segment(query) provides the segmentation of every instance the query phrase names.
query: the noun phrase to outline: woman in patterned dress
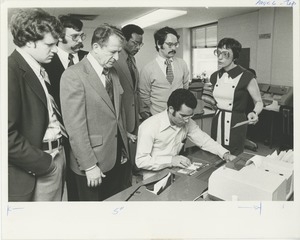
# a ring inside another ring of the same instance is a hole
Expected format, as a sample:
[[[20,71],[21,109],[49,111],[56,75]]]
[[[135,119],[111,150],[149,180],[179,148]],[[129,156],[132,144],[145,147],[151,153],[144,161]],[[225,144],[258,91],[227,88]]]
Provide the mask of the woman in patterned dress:
[[[219,70],[212,74],[210,80],[213,85],[213,95],[216,102],[217,110],[212,122],[212,137],[230,151],[232,155],[237,155],[243,153],[247,130],[247,124],[234,128],[232,128],[235,124],[244,121],[249,120],[249,124],[256,124],[258,121],[258,116],[263,109],[263,105],[258,85],[254,75],[251,72],[236,64],[236,60],[238,59],[242,46],[237,40],[230,38],[224,38],[219,41],[217,48],[214,53],[218,58]],[[254,105],[254,109],[250,113],[246,114],[246,110],[248,101],[253,101]]]

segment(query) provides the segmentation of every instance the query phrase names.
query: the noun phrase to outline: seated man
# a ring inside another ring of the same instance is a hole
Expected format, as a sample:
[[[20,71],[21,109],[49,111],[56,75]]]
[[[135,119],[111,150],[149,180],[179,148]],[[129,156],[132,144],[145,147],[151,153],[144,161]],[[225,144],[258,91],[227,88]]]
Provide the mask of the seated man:
[[[180,155],[178,155],[185,142],[186,138],[189,138],[194,144],[203,149],[217,155],[227,161],[234,160],[235,156],[231,155],[229,151],[222,147],[219,143],[215,142],[212,138],[200,129],[199,127],[191,118],[197,105],[197,101],[194,95],[189,90],[183,89],[178,89],[173,91],[168,100],[166,110],[145,120],[139,127],[136,160],[137,167],[142,168],[143,178],[144,180],[152,176],[157,173],[157,171],[170,167],[187,168],[191,163],[187,157]]]

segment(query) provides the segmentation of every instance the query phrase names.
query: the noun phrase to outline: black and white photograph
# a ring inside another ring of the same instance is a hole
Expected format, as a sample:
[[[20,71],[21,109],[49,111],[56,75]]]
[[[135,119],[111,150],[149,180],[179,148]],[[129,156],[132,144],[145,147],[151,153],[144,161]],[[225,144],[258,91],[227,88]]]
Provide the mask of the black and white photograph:
[[[297,95],[299,75],[299,0],[289,0],[219,1],[138,1],[39,1],[11,1],[1,1],[1,214],[1,239],[205,239],[300,239],[299,168],[298,130]]]

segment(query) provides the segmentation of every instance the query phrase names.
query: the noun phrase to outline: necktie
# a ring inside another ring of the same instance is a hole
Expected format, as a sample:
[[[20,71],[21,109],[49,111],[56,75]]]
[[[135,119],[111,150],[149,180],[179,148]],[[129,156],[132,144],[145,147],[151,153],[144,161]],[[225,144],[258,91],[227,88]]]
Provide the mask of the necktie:
[[[114,104],[113,97],[114,99],[113,92],[113,84],[110,72],[109,73],[109,69],[105,68],[103,68],[103,72],[102,73],[105,77],[105,87],[108,94],[113,104]]]
[[[172,68],[171,61],[170,59],[166,59],[165,63],[167,67],[166,68],[166,77],[170,84],[172,84],[174,77],[173,71]]]
[[[68,62],[68,67],[72,66],[73,64],[74,66],[74,61],[73,60],[74,56],[70,53],[68,56],[69,64]]]
[[[51,105],[53,109],[53,111],[59,123],[60,129],[61,129],[61,133],[64,137],[68,138],[66,130],[63,124],[62,117],[57,105],[53,97],[53,93],[50,81],[47,73],[43,67],[41,67],[40,73],[44,80],[49,94],[49,98],[51,102]]]
[[[135,72],[134,58],[130,56],[129,55],[127,59],[127,63],[132,79],[134,87],[136,83]]]

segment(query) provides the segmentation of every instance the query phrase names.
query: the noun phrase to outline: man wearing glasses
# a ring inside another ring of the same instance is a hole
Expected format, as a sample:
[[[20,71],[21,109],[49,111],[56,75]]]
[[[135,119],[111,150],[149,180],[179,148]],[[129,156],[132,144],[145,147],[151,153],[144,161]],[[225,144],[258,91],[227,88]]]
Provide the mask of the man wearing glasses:
[[[186,157],[178,154],[183,146],[186,139],[189,138],[194,144],[202,149],[217,155],[227,161],[234,160],[235,156],[230,154],[230,152],[215,141],[208,135],[199,128],[199,127],[191,118],[194,114],[197,103],[195,96],[188,89],[178,89],[172,92],[167,102],[167,109],[160,113],[145,120],[139,127],[136,161],[137,166],[142,169],[143,178],[144,180],[154,175],[159,171],[165,168],[170,168],[174,167],[185,168],[191,164],[190,160]]]
[[[150,116],[161,112],[167,108],[167,100],[170,95],[175,89],[182,88],[187,89],[189,84],[189,73],[187,65],[183,59],[174,57],[176,53],[176,50],[179,46],[179,35],[173,28],[165,27],[155,32],[154,37],[156,50],[158,51],[158,56],[144,67],[141,72],[139,86],[139,92],[141,101],[140,114],[143,119],[146,119]]]
[[[122,32],[125,38],[123,48],[119,55],[119,59],[114,66],[117,70],[120,82],[124,91],[123,97],[123,101],[125,110],[126,120],[126,124],[129,144],[129,149],[130,157],[132,164],[128,170],[127,174],[130,176],[125,178],[131,181],[132,177],[132,170],[137,171],[135,164],[135,156],[136,148],[137,132],[139,124],[139,107],[138,90],[139,74],[134,56],[137,54],[143,45],[143,36],[144,32],[143,29],[138,26],[133,24],[129,24],[122,28]],[[129,183],[124,182],[126,188],[127,187],[131,186],[131,182]]]
[[[86,37],[82,31],[83,23],[78,19],[71,17],[67,15],[63,15],[58,17],[64,28],[65,35],[63,39],[59,39],[57,47],[58,51],[54,56],[51,63],[43,65],[50,79],[53,95],[53,96],[60,110],[61,106],[60,97],[60,81],[62,73],[69,67],[79,62],[88,52],[80,50],[83,46],[83,42]],[[70,159],[69,154],[69,144],[68,140],[65,144],[67,167],[66,178],[68,201],[78,201],[78,195],[77,191],[75,187],[73,174],[69,166]]]

